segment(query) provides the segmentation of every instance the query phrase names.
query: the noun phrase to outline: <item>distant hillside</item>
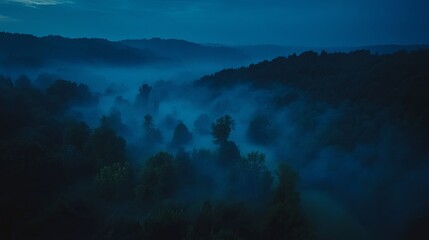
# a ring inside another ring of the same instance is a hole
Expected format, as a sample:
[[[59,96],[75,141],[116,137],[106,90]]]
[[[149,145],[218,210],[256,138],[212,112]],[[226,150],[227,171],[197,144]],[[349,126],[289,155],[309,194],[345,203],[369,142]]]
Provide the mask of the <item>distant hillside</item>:
[[[143,50],[154,52],[165,58],[180,61],[218,61],[220,60],[230,62],[247,59],[248,57],[242,50],[231,47],[217,46],[208,46],[182,40],[153,38],[152,39],[130,40],[124,40],[119,42],[119,43]]]
[[[296,47],[272,45],[234,46],[212,45],[199,44],[182,40],[157,38],[136,40],[126,40],[114,42],[105,39],[89,38],[82,38],[74,39],[57,36],[38,37],[31,35],[0,32],[0,65],[9,69],[26,67],[27,68],[36,68],[57,63],[86,64],[99,64],[121,66],[132,66],[166,61],[174,63],[181,62],[221,63],[225,66],[234,66],[271,59],[281,56],[288,56],[295,53],[299,54],[305,51],[312,50],[319,52],[323,50],[330,52],[348,52],[360,49],[365,49],[375,53],[390,53],[402,50],[408,51],[429,48],[429,45],[386,45],[366,46],[358,48],[326,48]]]
[[[37,37],[25,34],[15,34],[2,32],[0,35],[0,64],[8,68],[19,67],[28,67],[32,68],[60,62],[73,63],[108,64],[117,65],[137,65],[153,61],[157,58],[153,52],[146,51],[103,39],[91,39],[87,38],[73,39],[57,36]]]
[[[319,53],[312,51],[303,52],[299,55],[293,54],[288,57],[279,57],[269,61],[266,60],[256,64],[252,64],[247,67],[243,67],[234,69],[225,69],[214,74],[205,76],[195,83],[217,88],[227,87],[242,83],[250,83],[257,87],[268,87],[279,84],[304,89],[308,88],[316,92],[327,87],[332,88],[337,88],[344,90],[366,84],[383,84],[378,88],[392,86],[392,83],[403,82],[405,78],[413,77],[426,83],[429,76],[429,69],[427,65],[429,62],[429,50],[424,50],[408,52],[398,52],[391,54],[375,55],[365,49],[348,53],[329,53],[325,51]],[[340,92],[329,97],[343,99],[340,95],[344,95],[346,98],[351,96]],[[415,80],[407,83],[411,85]],[[426,81],[421,80],[426,76]],[[360,87],[369,87],[369,85]]]
[[[239,50],[246,54],[250,58],[256,61],[269,60],[279,57],[286,57],[292,54],[300,54],[306,51],[310,51],[310,50],[318,52],[325,51],[329,53],[342,52],[346,53],[355,51],[360,50],[367,50],[371,52],[371,53],[384,54],[394,53],[400,51],[414,51],[424,49],[429,49],[429,45],[373,45],[354,47],[316,47],[294,46],[270,45],[249,45],[247,46],[238,46],[234,48]]]
[[[414,51],[428,49],[429,49],[429,45],[396,45],[390,44],[392,45],[374,45],[358,47],[348,48],[348,52],[353,51],[360,50],[362,49],[369,50],[371,53],[386,54],[394,53],[400,51],[409,51],[407,52]]]
[[[281,56],[271,61],[265,61],[245,67],[234,69],[227,69],[202,78],[196,82],[196,85],[205,86],[216,89],[224,89],[240,84],[249,84],[256,88],[271,89],[283,86],[305,94],[315,101],[328,103],[334,106],[348,105],[351,110],[353,119],[358,119],[363,116],[374,116],[386,112],[392,115],[392,119],[406,128],[411,128],[415,132],[423,133],[423,136],[429,136],[429,112],[428,108],[429,104],[429,50],[423,50],[411,52],[402,51],[392,54],[376,55],[364,50],[347,53],[331,53],[324,52],[320,54],[313,52],[305,52],[300,55],[292,55],[286,58]],[[292,95],[286,93],[275,98],[276,104],[283,107],[295,98]]]
[[[255,62],[261,61],[264,60],[269,60],[282,56],[286,57],[290,55],[295,53],[298,54],[308,50],[311,50],[311,48],[301,47],[286,46],[276,45],[249,45],[245,46],[236,46],[235,49],[237,49],[245,53]]]

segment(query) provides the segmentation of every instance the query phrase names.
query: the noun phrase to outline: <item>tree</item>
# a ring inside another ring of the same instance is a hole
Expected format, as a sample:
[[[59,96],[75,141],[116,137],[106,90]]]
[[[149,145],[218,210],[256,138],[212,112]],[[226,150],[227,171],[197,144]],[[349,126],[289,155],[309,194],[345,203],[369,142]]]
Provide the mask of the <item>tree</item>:
[[[55,108],[60,108],[69,105],[73,103],[75,104],[79,104],[83,105],[93,103],[98,101],[97,97],[93,96],[89,89],[87,85],[83,84],[78,84],[74,82],[63,80],[57,80],[51,84],[46,90],[46,94],[51,101]]]
[[[117,132],[124,135],[129,132],[128,131],[127,127],[122,121],[122,116],[121,112],[115,109],[112,109],[110,114],[107,116],[103,116],[103,121],[105,121],[107,125],[113,129]]]
[[[147,132],[153,129],[154,127],[153,121],[153,117],[149,114],[147,114],[144,116],[144,120],[143,127],[146,132]]]
[[[64,80],[57,80],[51,84],[47,89],[46,92],[47,92],[47,96],[55,103],[60,104],[64,104],[68,102],[69,101],[74,99],[76,95],[77,84],[74,82],[72,82]]]
[[[146,83],[139,87],[139,93],[137,97],[137,101],[138,103],[142,103],[145,107],[147,105],[149,98],[150,93],[152,89],[153,88]]]
[[[125,141],[122,137],[118,136],[114,130],[109,125],[107,118],[103,117],[100,122],[101,122],[100,127],[95,129],[90,137],[86,146],[86,150],[95,162],[97,168],[112,164],[116,162],[121,162],[125,161]]]
[[[142,227],[144,239],[160,240],[171,239],[184,239],[186,235],[188,224],[186,220],[185,211],[184,207],[175,204],[167,203],[150,211],[148,215],[144,217],[142,223]]]
[[[218,163],[224,166],[229,165],[234,165],[240,162],[241,158],[240,152],[239,148],[235,142],[231,141],[226,141],[220,145],[218,152]]]
[[[189,131],[185,124],[181,123],[179,123],[176,127],[170,145],[175,148],[178,147],[179,147],[188,143],[192,140],[192,135]]]
[[[144,136],[146,143],[154,144],[162,142],[162,135],[161,131],[157,128],[155,128],[155,126],[153,122],[153,117],[149,114],[148,114],[144,116],[143,129],[144,127],[145,134]]]
[[[296,189],[296,183],[298,179],[298,175],[292,168],[285,164],[280,164],[277,172],[278,184],[273,194],[272,204],[267,212],[263,228],[264,236],[268,239],[278,240],[283,239],[291,239],[296,240],[309,239],[309,232],[306,220],[301,210],[299,195]]]
[[[90,135],[90,130],[86,123],[85,123],[81,121],[79,122],[72,122],[65,127],[63,137],[63,143],[69,145],[71,145],[75,147],[80,150],[84,150],[83,149]]]
[[[274,192],[273,201],[276,203],[283,202],[287,202],[291,205],[297,205],[299,202],[299,195],[296,189],[296,184],[298,180],[298,174],[288,165],[283,163],[279,165],[277,174],[278,180],[278,186]]]
[[[234,121],[229,115],[226,115],[222,117],[218,119],[217,119],[215,123],[212,123],[211,129],[212,129],[211,133],[214,139],[214,143],[221,145],[227,142],[230,134],[232,130],[233,130],[235,126],[235,122]]]
[[[274,141],[276,137],[276,132],[272,125],[272,124],[268,118],[262,115],[256,115],[251,121],[248,127],[247,132],[247,137],[252,143],[262,145],[268,145]]]
[[[191,239],[203,239],[218,240],[222,239],[235,240],[248,239],[250,240],[257,239],[257,228],[254,223],[250,213],[244,203],[234,202],[223,202],[223,201],[213,204],[207,200],[203,205],[201,210],[195,222],[194,227],[193,235]]]
[[[170,196],[174,192],[176,184],[177,169],[174,163],[174,157],[170,154],[166,152],[159,152],[146,160],[140,177],[140,184],[136,187],[135,192],[138,198],[145,201],[153,200],[157,200],[164,197]]]
[[[95,180],[99,191],[101,195],[108,196],[113,196],[119,193],[124,193],[129,187],[131,183],[131,171],[127,162],[123,162],[119,163],[114,163],[110,165],[102,167],[97,173]]]
[[[253,152],[248,153],[246,158],[244,158],[243,164],[245,168],[246,169],[253,173],[258,173],[264,169],[265,165],[265,156],[264,154],[257,151],[253,151]]]
[[[265,156],[262,152],[254,151],[247,154],[247,156],[242,159],[242,163],[243,169],[242,173],[243,181],[243,189],[248,189],[245,196],[248,201],[253,204],[260,205],[268,202],[269,198],[267,197],[270,195],[272,182],[272,176],[270,172],[265,165]]]
[[[33,87],[31,80],[25,75],[21,75],[20,77],[15,80],[15,87],[20,88],[25,88],[23,89],[28,88],[26,89],[31,88]]]

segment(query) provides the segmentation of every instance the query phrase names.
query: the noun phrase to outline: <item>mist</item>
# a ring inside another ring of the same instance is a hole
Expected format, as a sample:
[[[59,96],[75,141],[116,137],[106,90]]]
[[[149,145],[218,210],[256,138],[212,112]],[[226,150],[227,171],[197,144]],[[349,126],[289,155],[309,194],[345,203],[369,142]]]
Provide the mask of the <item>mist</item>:
[[[33,219],[23,229],[36,236],[60,236],[61,229],[76,226],[81,230],[69,236],[87,239],[101,238],[112,239],[146,237],[150,239],[162,239],[170,229],[178,239],[241,239],[263,239],[271,235],[273,239],[345,239],[409,239],[422,231],[427,224],[429,213],[429,157],[426,128],[421,127],[427,116],[415,106],[425,106],[425,97],[417,98],[420,105],[405,105],[407,116],[395,113],[403,104],[389,106],[389,95],[373,99],[362,94],[358,79],[374,79],[397,74],[392,70],[397,58],[402,63],[415,58],[416,66],[398,68],[405,73],[396,79],[399,85],[408,78],[417,81],[419,85],[408,82],[416,96],[422,96],[420,90],[428,85],[418,80],[428,76],[423,64],[428,57],[427,50],[380,55],[364,51],[347,53],[307,52],[250,64],[254,57],[228,61],[222,59],[166,61],[130,66],[105,64],[56,62],[37,67],[1,68],[2,146],[4,181],[15,175],[24,182],[33,179],[26,172],[27,156],[17,152],[24,150],[49,159],[48,173],[40,169],[41,186],[49,185],[56,168],[65,175],[60,185],[49,188],[49,200],[37,200],[37,210],[31,209],[31,214],[19,213],[4,233],[6,238],[15,239],[21,237],[17,223],[23,219]],[[213,224],[207,233],[196,223],[208,210],[222,214],[232,214],[233,224],[224,219],[221,228]],[[280,216],[290,216],[285,235],[277,235],[274,222],[277,210]],[[26,190],[3,201],[7,204],[18,202],[24,205],[35,193]],[[63,217],[67,220],[55,230],[45,229],[45,225]],[[341,93],[344,80],[353,87],[349,96]],[[387,92],[402,96],[398,88],[386,86]],[[28,184],[18,181],[5,189],[20,188]],[[320,79],[327,82],[327,89],[316,87]],[[83,229],[76,219],[82,219],[91,226]],[[261,235],[251,237],[252,225]],[[277,202],[279,192],[286,196],[282,203]],[[361,98],[353,98],[353,91],[359,91]],[[369,90],[379,94],[377,85]],[[404,99],[418,101],[406,94]],[[289,65],[292,70],[282,74]],[[266,72],[265,66],[274,67]]]

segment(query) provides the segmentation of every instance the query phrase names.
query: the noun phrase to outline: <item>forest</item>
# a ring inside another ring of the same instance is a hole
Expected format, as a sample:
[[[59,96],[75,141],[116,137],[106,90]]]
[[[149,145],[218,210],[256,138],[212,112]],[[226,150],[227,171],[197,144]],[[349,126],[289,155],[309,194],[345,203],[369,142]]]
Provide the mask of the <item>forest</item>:
[[[10,78],[0,77],[2,118],[1,127],[2,211],[3,239],[15,238],[108,239],[262,239],[268,236],[273,239],[306,239],[309,235],[305,219],[300,210],[299,195],[295,188],[298,174],[285,164],[279,165],[275,173],[267,169],[263,152],[254,151],[242,156],[236,143],[228,138],[234,129],[234,120],[228,115],[222,116],[211,124],[211,133],[215,150],[203,149],[184,150],[183,145],[191,141],[193,135],[183,123],[177,124],[172,139],[168,141],[168,151],[161,151],[150,156],[139,167],[137,162],[130,160],[126,150],[126,141],[114,130],[122,124],[115,115],[103,116],[98,127],[92,129],[84,122],[74,118],[64,117],[63,113],[72,105],[95,106],[98,101],[86,85],[63,80],[56,80],[45,90],[38,89],[27,77],[22,76],[13,82]],[[155,127],[152,116],[147,114],[142,122],[143,135],[140,148],[151,148],[163,143],[161,132]],[[144,102],[149,86],[144,84],[138,99]],[[253,223],[251,219],[260,219]]]
[[[429,50],[403,51],[381,55],[360,49],[349,53],[305,52],[237,68],[231,68],[186,81],[176,81],[168,79],[142,80],[136,85],[121,85],[127,78],[126,73],[118,79],[108,78],[110,84],[92,86],[89,80],[64,78],[58,74],[0,75],[0,228],[0,239],[162,239],[207,240],[270,239],[426,239],[429,220],[429,174],[429,124]]]

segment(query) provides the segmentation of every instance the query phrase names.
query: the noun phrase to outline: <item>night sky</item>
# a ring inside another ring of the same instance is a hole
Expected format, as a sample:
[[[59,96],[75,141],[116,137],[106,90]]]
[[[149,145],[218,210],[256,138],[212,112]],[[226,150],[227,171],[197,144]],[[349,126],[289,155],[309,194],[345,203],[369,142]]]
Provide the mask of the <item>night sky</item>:
[[[0,31],[27,33],[42,36],[51,34],[72,37],[98,37],[116,40],[134,38],[150,38],[154,37],[183,39],[203,43],[216,43],[240,45],[253,44],[277,44],[299,46],[357,46],[379,44],[420,44],[429,43],[429,0],[363,0],[359,1],[341,0],[303,0],[299,1],[277,0],[154,0],[0,0]]]

